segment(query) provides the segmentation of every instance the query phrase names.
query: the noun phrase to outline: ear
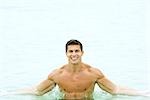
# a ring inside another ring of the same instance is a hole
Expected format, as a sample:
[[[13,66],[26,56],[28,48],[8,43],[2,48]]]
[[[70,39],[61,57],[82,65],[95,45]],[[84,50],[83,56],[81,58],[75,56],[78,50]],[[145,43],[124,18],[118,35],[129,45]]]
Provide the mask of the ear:
[[[82,51],[82,56],[84,53],[84,51]]]
[[[65,53],[67,57],[67,52],[65,52]]]

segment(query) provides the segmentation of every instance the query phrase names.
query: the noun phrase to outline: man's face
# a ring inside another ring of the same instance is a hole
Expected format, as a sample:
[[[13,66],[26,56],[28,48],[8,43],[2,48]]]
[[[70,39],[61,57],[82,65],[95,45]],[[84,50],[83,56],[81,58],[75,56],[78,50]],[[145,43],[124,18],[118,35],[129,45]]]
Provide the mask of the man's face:
[[[69,45],[67,50],[66,54],[68,58],[69,63],[73,64],[77,64],[81,62],[81,58],[83,54],[83,50],[82,52],[79,45]]]

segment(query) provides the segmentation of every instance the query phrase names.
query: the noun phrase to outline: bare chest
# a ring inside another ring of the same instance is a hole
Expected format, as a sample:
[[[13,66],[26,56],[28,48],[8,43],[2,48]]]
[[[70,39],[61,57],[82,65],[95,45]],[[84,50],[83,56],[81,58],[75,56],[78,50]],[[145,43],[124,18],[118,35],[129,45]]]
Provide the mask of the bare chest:
[[[93,90],[95,83],[95,79],[91,74],[83,73],[69,74],[71,73],[66,73],[62,74],[58,77],[56,79],[57,84],[59,85],[60,89],[65,91],[68,92],[83,92],[88,90],[92,91],[90,90]]]

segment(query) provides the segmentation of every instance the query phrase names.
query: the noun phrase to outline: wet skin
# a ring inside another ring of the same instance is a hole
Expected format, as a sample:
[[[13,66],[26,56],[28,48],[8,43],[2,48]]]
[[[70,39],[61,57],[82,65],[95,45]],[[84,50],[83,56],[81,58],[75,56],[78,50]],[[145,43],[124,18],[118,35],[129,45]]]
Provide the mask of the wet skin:
[[[57,84],[58,84],[58,85],[60,89],[64,94],[64,98],[67,99],[73,98],[74,99],[84,99],[84,98],[88,99],[92,99],[92,92],[93,94],[95,84],[97,80],[101,77],[103,77],[103,75],[101,75],[97,74],[97,72],[95,73],[94,69],[89,66],[85,64],[81,64],[80,71],[76,72],[73,72],[69,71],[69,65],[66,65],[61,68],[60,69],[56,71],[52,74],[49,75],[49,79],[53,81]]]

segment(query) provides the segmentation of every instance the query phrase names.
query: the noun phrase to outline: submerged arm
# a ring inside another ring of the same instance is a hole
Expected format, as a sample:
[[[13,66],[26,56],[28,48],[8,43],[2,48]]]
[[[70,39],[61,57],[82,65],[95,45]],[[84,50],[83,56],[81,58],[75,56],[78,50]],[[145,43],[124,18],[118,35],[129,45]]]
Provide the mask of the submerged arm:
[[[94,72],[96,73],[97,77],[97,81],[96,82],[102,90],[103,90],[111,94],[118,95],[127,95],[142,96],[149,96],[150,98],[150,92],[141,91],[134,89],[126,87],[119,86],[115,84],[111,81],[106,78],[103,74],[102,72],[97,69],[95,69]]]
[[[150,96],[150,93],[149,92],[141,91],[134,89],[126,87],[119,86],[115,84],[109,80],[105,77],[104,77],[100,79],[99,78],[97,82],[98,84],[101,88],[102,89],[107,92],[111,93],[109,94],[122,95],[126,95],[141,96]]]
[[[39,96],[44,94],[48,92],[53,89],[56,85],[55,82],[49,79],[47,79],[43,81],[38,85],[33,87],[21,89],[15,91],[11,91],[4,94],[2,95],[7,95],[22,94],[37,95]]]

